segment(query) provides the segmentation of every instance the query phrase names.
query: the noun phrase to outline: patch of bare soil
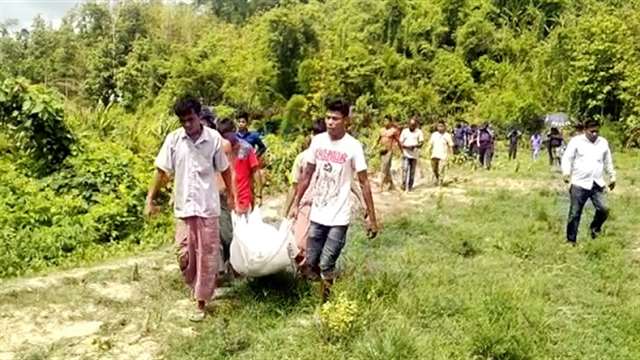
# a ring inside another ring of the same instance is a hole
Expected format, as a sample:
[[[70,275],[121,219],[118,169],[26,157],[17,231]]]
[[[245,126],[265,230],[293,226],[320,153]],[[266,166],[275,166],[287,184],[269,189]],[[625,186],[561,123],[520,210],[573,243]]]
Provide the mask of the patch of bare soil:
[[[53,275],[54,280],[41,280],[35,288],[31,287],[34,279],[30,279],[29,286],[13,286],[13,290],[0,295],[0,334],[0,359],[44,358],[53,359],[154,359],[160,349],[159,343],[164,337],[164,323],[180,324],[179,327],[186,327],[181,314],[163,316],[164,310],[159,310],[160,306],[188,313],[187,304],[177,303],[176,298],[184,299],[184,294],[179,289],[167,289],[157,284],[161,281],[169,284],[178,282],[170,280],[178,273],[167,274],[153,264],[141,261],[127,268],[123,262],[118,268],[109,267],[85,272],[85,277],[73,282],[59,274]],[[173,261],[173,257],[167,252],[163,261]],[[135,272],[140,281],[134,281],[131,276]],[[49,283],[49,287],[42,286]]]

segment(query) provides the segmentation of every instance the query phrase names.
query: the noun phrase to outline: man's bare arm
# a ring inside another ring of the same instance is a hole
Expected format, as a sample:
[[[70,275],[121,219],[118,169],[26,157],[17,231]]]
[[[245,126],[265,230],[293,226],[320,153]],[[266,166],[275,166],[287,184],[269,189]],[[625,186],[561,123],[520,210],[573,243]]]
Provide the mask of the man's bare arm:
[[[303,171],[302,177],[297,187],[292,205],[290,211],[289,216],[295,216],[301,200],[304,194],[310,185],[311,179],[316,169],[316,165],[308,163],[307,164]]]
[[[146,202],[145,210],[144,211],[145,215],[151,215],[155,212],[155,208],[153,204],[153,201],[162,187],[169,181],[169,177],[163,169],[156,168],[156,170],[147,195]]]
[[[235,210],[235,193],[236,195],[235,183],[233,180],[233,174],[231,170],[231,165],[227,169],[221,172],[221,176],[225,185],[226,190],[227,204],[230,210]]]
[[[252,174],[252,178],[253,180],[252,185],[253,187],[252,192],[254,196],[254,199],[259,198],[258,206],[262,206],[262,184],[260,170],[257,166],[251,169]]]
[[[289,213],[293,204],[294,198],[295,198],[298,184],[297,182],[294,182],[289,189],[285,203],[284,210],[284,216],[287,216]]]
[[[370,183],[368,177],[366,170],[358,172],[358,179],[360,183],[365,204],[366,208],[367,216],[367,224],[368,230],[372,233],[373,237],[378,231],[378,225],[374,205]]]

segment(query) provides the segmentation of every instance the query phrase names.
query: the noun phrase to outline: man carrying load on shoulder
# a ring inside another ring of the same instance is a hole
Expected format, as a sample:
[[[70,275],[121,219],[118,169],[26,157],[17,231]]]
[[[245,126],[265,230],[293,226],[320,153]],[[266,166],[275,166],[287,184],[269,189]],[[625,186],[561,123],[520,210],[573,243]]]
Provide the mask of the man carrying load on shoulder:
[[[158,210],[153,201],[161,187],[172,177],[174,178],[174,211],[177,222],[175,238],[178,249],[178,262],[185,281],[190,288],[197,303],[197,310],[189,320],[198,321],[204,320],[206,303],[211,299],[214,293],[218,268],[220,200],[215,175],[220,172],[227,190],[227,199],[229,208],[234,208],[234,189],[229,163],[223,149],[221,136],[213,129],[202,125],[200,120],[201,104],[194,98],[186,98],[177,101],[173,108],[183,127],[172,132],[167,136],[155,161],[156,171],[146,199],[145,215],[151,215]]]
[[[289,217],[296,218],[301,200],[306,192],[313,176],[315,176],[311,209],[309,217],[311,222],[306,257],[306,263],[311,271],[322,278],[322,295],[323,301],[327,300],[336,275],[335,270],[336,262],[345,244],[347,230],[350,224],[351,206],[351,183],[355,172],[361,185],[366,207],[366,225],[370,237],[376,236],[378,230],[371,189],[367,173],[367,167],[362,144],[345,131],[349,120],[349,104],[340,100],[329,102],[325,120],[327,131],[314,137],[310,146],[303,175],[299,183]]]

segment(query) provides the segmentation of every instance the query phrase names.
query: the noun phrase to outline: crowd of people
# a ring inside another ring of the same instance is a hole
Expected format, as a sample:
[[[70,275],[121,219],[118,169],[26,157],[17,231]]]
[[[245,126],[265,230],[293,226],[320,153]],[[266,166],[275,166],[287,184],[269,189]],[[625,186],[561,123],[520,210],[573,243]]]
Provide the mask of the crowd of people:
[[[473,124],[459,123],[449,132],[445,122],[439,120],[435,125],[427,143],[426,149],[430,157],[432,180],[434,185],[442,185],[449,156],[454,155],[461,156],[465,159],[474,161],[482,168],[490,170],[496,151],[496,145],[499,139],[491,124],[487,122],[480,125]],[[408,192],[413,189],[417,165],[419,161],[425,138],[424,134],[419,125],[419,117],[411,117],[404,128],[399,125],[389,117],[380,132],[376,144],[380,150],[381,176],[381,191],[390,191],[396,189],[393,183],[392,171],[393,155],[396,149],[401,150],[402,166],[402,180],[401,189]],[[540,131],[533,131],[529,140],[532,160],[537,161],[544,147],[548,152],[549,165],[560,172],[562,155],[568,146],[560,129],[556,127],[550,127],[548,132],[542,135]],[[506,139],[508,146],[508,160],[516,160],[518,155],[518,149],[522,147],[523,132],[518,127],[514,127],[506,133]],[[585,128],[581,125],[576,125],[570,136],[582,133]]]
[[[261,205],[263,179],[261,158],[267,150],[258,133],[249,130],[249,115],[240,113],[236,121],[225,118],[219,119],[196,99],[188,97],[175,102],[174,111],[182,126],[167,136],[155,160],[156,171],[147,196],[145,214],[151,215],[159,210],[153,202],[161,188],[173,179],[175,231],[179,267],[197,305],[191,320],[200,322],[205,316],[206,303],[212,299],[217,285],[224,277],[233,278],[235,274],[228,264],[233,236],[232,212],[245,215]],[[287,216],[293,220],[293,232],[298,252],[295,257],[295,263],[300,274],[311,280],[320,281],[323,301],[328,298],[336,276],[336,263],[345,245],[355,199],[363,205],[367,232],[371,239],[378,234],[378,226],[363,144],[348,133],[351,107],[342,99],[326,103],[326,116],[313,122],[304,150],[297,156],[290,174],[291,189],[285,205]],[[590,227],[593,239],[600,234],[608,213],[604,192],[605,187],[615,188],[615,172],[608,142],[598,135],[599,124],[592,120],[576,131],[567,145],[558,128],[552,128],[545,138],[537,131],[530,136],[532,158],[537,161],[543,145],[547,144],[550,164],[560,167],[564,180],[570,185],[570,207],[566,238],[570,244],[576,244],[578,227],[585,202],[590,199],[597,211]],[[438,121],[425,145],[429,154],[433,184],[437,186],[443,184],[449,158],[455,154],[473,159],[486,169],[490,169],[496,148],[497,136],[490,124],[475,125],[459,124],[450,132],[445,122]],[[402,157],[402,191],[413,191],[417,166],[425,140],[419,117],[413,116],[404,128],[388,118],[376,141],[381,163],[381,190],[395,190],[391,171],[395,149],[400,150]],[[522,131],[514,128],[507,133],[509,159],[516,159]],[[609,182],[605,182],[605,172],[609,177]]]
[[[175,241],[177,246],[179,267],[197,305],[191,320],[200,322],[206,315],[206,303],[212,299],[217,285],[223,277],[236,275],[228,265],[233,234],[232,211],[240,215],[248,213],[261,203],[262,186],[261,157],[267,150],[259,135],[249,130],[248,116],[241,113],[236,122],[226,118],[218,119],[196,99],[187,97],[176,101],[174,111],[182,126],[167,136],[155,160],[156,171],[147,196],[145,214],[151,215],[159,211],[154,201],[162,187],[173,179],[174,215],[176,219]],[[361,189],[359,196],[366,210],[365,216],[368,235],[374,238],[379,230],[367,170],[367,163],[362,144],[348,133],[350,105],[341,99],[328,103],[325,118],[315,122],[307,148],[297,158],[292,171],[293,191],[288,203],[288,216],[294,220],[293,232],[299,252],[296,257],[297,270],[309,279],[321,281],[323,301],[327,299],[336,276],[335,267],[346,241],[347,231],[351,221],[354,186],[352,181],[356,177]]]

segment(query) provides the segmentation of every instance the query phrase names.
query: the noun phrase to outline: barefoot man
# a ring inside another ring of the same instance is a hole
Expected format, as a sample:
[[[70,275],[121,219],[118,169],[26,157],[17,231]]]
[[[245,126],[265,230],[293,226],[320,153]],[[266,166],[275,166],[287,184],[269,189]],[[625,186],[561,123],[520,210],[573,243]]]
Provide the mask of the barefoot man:
[[[174,106],[174,111],[182,126],[168,135],[155,161],[156,171],[147,196],[145,214],[150,215],[157,211],[153,201],[159,190],[170,178],[174,177],[174,211],[177,223],[175,238],[178,249],[178,262],[185,281],[190,288],[198,306],[189,320],[200,321],[204,319],[206,302],[211,299],[215,289],[220,242],[219,233],[220,199],[215,178],[216,172],[220,172],[227,189],[227,207],[234,209],[234,188],[229,163],[223,149],[221,137],[216,131],[202,125],[199,116],[202,107],[198,100],[191,98],[185,98],[177,101]]]
[[[394,144],[401,148],[399,137],[400,133],[398,127],[394,124],[392,119],[389,117],[385,126],[381,131],[377,142],[382,146],[380,151],[382,178],[380,187],[380,191],[384,191],[386,184],[389,184],[389,190],[394,190],[394,186],[391,173]]]

